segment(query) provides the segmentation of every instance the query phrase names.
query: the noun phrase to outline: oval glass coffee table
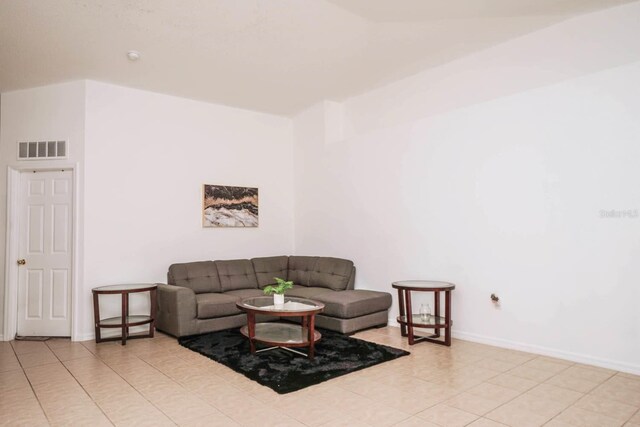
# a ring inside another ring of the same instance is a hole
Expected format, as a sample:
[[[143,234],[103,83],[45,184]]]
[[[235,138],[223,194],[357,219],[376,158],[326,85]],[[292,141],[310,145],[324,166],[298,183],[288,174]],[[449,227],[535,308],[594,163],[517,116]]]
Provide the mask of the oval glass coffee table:
[[[315,344],[321,337],[321,333],[315,330],[315,315],[324,310],[324,304],[308,299],[293,297],[285,297],[284,304],[274,305],[273,296],[248,298],[236,303],[237,307],[246,312],[247,316],[247,325],[241,328],[240,332],[249,339],[251,352],[254,353],[279,348],[314,359]],[[270,322],[256,323],[256,315],[265,315],[279,317],[302,317],[302,325],[290,323]],[[256,342],[272,346],[267,348],[256,351]],[[293,349],[293,348],[308,347],[308,354]]]

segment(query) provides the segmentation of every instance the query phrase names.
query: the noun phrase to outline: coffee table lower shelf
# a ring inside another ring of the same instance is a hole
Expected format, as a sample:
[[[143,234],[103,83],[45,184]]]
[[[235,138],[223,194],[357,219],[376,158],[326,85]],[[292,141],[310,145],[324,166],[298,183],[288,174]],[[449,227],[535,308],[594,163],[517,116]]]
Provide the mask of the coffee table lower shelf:
[[[311,343],[309,339],[309,328],[290,323],[274,322],[267,322],[263,323],[256,323],[253,338],[250,335],[248,326],[243,326],[240,330],[241,333],[252,341],[272,346],[267,348],[255,351],[260,352],[280,348],[308,357],[310,356],[291,348],[310,347]],[[316,330],[314,330],[314,338],[313,343],[319,341],[322,335]]]

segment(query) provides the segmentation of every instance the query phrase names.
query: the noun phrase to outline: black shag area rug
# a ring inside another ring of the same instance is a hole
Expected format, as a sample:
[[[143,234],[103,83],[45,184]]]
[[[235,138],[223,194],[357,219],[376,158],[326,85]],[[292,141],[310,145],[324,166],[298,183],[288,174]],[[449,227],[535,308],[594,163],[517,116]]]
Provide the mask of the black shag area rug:
[[[353,338],[327,330],[320,330],[322,337],[315,345],[315,359],[311,360],[279,348],[259,353],[251,354],[248,339],[240,333],[238,329],[228,330],[180,338],[178,340],[182,346],[208,357],[281,394],[285,394],[347,374],[410,354],[409,352],[395,348]],[[267,348],[258,344],[256,349]]]

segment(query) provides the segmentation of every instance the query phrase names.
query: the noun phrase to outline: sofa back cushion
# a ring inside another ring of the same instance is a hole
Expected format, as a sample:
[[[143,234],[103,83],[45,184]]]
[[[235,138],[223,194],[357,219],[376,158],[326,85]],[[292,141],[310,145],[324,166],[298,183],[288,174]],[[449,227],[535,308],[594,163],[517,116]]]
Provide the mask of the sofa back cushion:
[[[275,284],[274,276],[275,277],[281,278],[286,280],[288,272],[288,264],[289,256],[277,256],[271,257],[253,258],[251,261],[253,265],[259,288],[263,288],[268,285]]]
[[[310,273],[310,282],[309,286],[319,287],[323,287],[338,291],[347,289],[353,270],[353,262],[349,260],[329,257],[319,257],[314,267]]]
[[[192,289],[196,294],[222,291],[216,266],[213,261],[203,261],[199,262],[181,263],[170,265],[168,273],[168,284],[186,287]]]
[[[304,286],[309,286],[311,273],[313,269],[314,269],[319,257],[303,256],[290,256],[288,265],[287,280],[293,281],[295,285]]]
[[[252,288],[257,288],[258,286],[257,281],[252,262],[247,259],[242,259],[240,260],[233,260],[215,261],[219,276],[221,286],[223,292],[232,290]]]

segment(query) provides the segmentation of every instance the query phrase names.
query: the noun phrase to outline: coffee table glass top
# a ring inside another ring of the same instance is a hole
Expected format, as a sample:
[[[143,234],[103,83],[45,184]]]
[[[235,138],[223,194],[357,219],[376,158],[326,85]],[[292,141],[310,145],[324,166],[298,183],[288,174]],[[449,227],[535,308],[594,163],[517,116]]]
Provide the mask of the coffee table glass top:
[[[264,297],[257,297],[244,299],[237,304],[240,306],[249,309],[263,311],[286,312],[288,311],[293,312],[317,311],[319,309],[324,307],[324,305],[315,301],[307,299],[295,297],[285,297],[285,301],[284,304],[274,305],[274,300],[272,296],[266,296]]]

